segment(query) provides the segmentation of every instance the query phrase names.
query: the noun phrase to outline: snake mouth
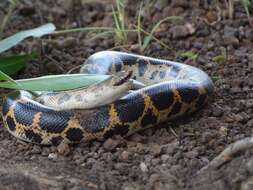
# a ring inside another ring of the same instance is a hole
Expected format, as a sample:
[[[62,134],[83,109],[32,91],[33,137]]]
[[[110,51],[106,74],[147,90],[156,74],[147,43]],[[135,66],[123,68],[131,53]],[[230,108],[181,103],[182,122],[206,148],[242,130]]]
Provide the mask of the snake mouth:
[[[128,81],[131,77],[133,72],[131,71],[127,71],[129,72],[125,72],[127,73],[122,76],[118,78],[120,79],[116,81],[113,85],[114,86],[119,86]]]

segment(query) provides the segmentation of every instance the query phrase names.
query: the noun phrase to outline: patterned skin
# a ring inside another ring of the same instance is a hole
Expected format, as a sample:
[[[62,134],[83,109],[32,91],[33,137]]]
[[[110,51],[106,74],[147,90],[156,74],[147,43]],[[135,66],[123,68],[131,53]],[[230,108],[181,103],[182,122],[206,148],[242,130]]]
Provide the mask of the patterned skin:
[[[67,143],[78,143],[83,141],[102,140],[116,134],[124,136],[129,135],[137,131],[154,126],[162,122],[168,121],[196,111],[205,105],[212,94],[214,89],[213,83],[206,73],[194,67],[180,63],[132,54],[112,51],[103,51],[94,54],[89,58],[81,69],[80,73],[87,73],[114,74],[121,71],[131,72],[133,78],[147,85],[146,87],[132,91],[121,98],[109,104],[94,108],[88,109],[83,109],[57,110],[45,106],[38,102],[34,101],[32,95],[26,91],[15,91],[11,93],[5,98],[3,106],[3,119],[6,127],[11,134],[20,139],[26,141],[39,144],[56,145],[63,141]]]

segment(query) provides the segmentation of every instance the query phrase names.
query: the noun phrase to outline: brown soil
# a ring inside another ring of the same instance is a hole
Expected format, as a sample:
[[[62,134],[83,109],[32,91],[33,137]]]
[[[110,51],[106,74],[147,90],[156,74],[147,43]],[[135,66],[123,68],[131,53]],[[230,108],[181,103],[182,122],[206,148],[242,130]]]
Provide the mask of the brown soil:
[[[113,49],[126,51],[183,62],[203,69],[214,79],[216,88],[214,98],[204,109],[189,117],[135,134],[126,139],[116,136],[103,142],[95,142],[73,146],[61,156],[57,147],[43,147],[35,145],[22,143],[8,133],[4,127],[0,127],[0,189],[69,189],[73,190],[90,189],[121,189],[125,190],[140,189],[225,189],[239,189],[246,190],[253,189],[253,151],[249,150],[238,155],[229,162],[216,169],[211,169],[199,172],[205,166],[229,144],[252,134],[253,123],[253,28],[249,24],[244,9],[239,5],[235,7],[234,19],[228,19],[227,9],[224,4],[219,5],[220,9],[217,9],[217,4],[208,3],[213,1],[204,0],[184,1],[148,1],[144,1],[143,26],[148,32],[160,19],[173,15],[185,17],[182,22],[164,23],[154,35],[161,41],[171,47],[171,50],[166,49],[154,40],[144,52],[140,52],[136,44],[138,35],[129,32],[127,46],[115,48],[113,36],[106,36],[91,40],[91,35],[83,32],[27,40],[2,55],[34,51],[41,53],[39,59],[33,61],[21,72],[14,78],[26,78],[50,74],[65,73],[83,63],[85,58],[100,50]],[[23,0],[13,14],[2,37],[8,36],[18,31],[35,27],[44,23],[53,22],[58,29],[66,28],[93,26],[112,26],[111,1],[66,1],[62,0],[52,1],[37,1]],[[138,1],[129,1],[126,8],[129,23],[136,23],[136,16],[139,5]],[[187,51],[194,51],[200,56],[195,60],[186,59],[180,55]],[[7,1],[0,3],[0,14],[1,18],[7,6]],[[217,61],[217,56],[225,54],[225,58]]]

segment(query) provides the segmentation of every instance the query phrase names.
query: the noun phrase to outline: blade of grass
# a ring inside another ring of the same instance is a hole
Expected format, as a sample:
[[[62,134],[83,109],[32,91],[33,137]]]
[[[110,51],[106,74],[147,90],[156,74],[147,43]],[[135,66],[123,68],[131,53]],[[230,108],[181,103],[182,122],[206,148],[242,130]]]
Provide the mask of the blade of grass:
[[[155,36],[151,35],[152,34],[148,32],[141,28],[140,29],[144,34],[149,35],[150,35],[153,40],[154,40],[162,46],[168,50],[172,50],[172,48],[167,45],[157,38]]]
[[[139,47],[141,50],[142,52],[142,41],[141,32],[140,28],[142,28],[141,23],[141,15],[142,7],[143,5],[141,1],[139,10],[138,14],[137,23],[137,27],[138,39]]]
[[[9,20],[13,12],[16,7],[17,3],[15,0],[11,0],[13,1],[10,1],[10,5],[8,9],[7,13],[4,17],[2,21],[1,21],[2,23],[0,27],[0,33],[2,33],[4,31],[5,27]]]
[[[143,50],[147,47],[151,40],[154,32],[158,29],[161,24],[167,21],[183,20],[183,17],[177,16],[169,16],[171,17],[167,17],[159,21],[152,29],[149,35],[145,37],[143,41],[144,41],[142,47]]]
[[[5,73],[5,74],[10,75],[14,74],[24,67],[25,67],[26,63],[33,59],[37,57],[37,54],[35,53],[30,53],[32,54],[17,55],[5,57],[0,57],[0,70]]]
[[[19,32],[7,38],[0,41],[0,53],[9,49],[17,44],[23,40],[28,37],[40,37],[44,35],[52,33],[55,29],[55,25],[51,24],[53,23],[49,23],[44,25],[43,25],[39,27],[32,29]]]

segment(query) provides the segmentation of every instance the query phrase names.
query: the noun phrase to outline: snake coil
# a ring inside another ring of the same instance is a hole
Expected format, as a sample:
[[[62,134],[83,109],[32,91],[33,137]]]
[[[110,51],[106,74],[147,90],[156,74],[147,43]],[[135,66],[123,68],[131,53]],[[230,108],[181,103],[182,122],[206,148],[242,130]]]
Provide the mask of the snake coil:
[[[125,135],[131,134],[136,131],[150,127],[162,122],[174,119],[187,114],[194,112],[199,109],[206,103],[213,92],[214,87],[212,82],[206,73],[192,66],[170,61],[121,52],[111,51],[103,51],[94,54],[87,59],[86,63],[81,69],[80,73],[87,73],[114,74],[121,71],[125,71],[132,72],[132,78],[143,83],[148,86],[133,91],[119,99],[109,104],[95,108],[87,109],[56,110],[33,100],[32,94],[26,91],[15,91],[8,94],[4,100],[3,107],[3,119],[6,127],[11,134],[22,140],[39,144],[57,144],[63,140],[68,143],[78,143],[82,141],[100,140],[116,134]]]

